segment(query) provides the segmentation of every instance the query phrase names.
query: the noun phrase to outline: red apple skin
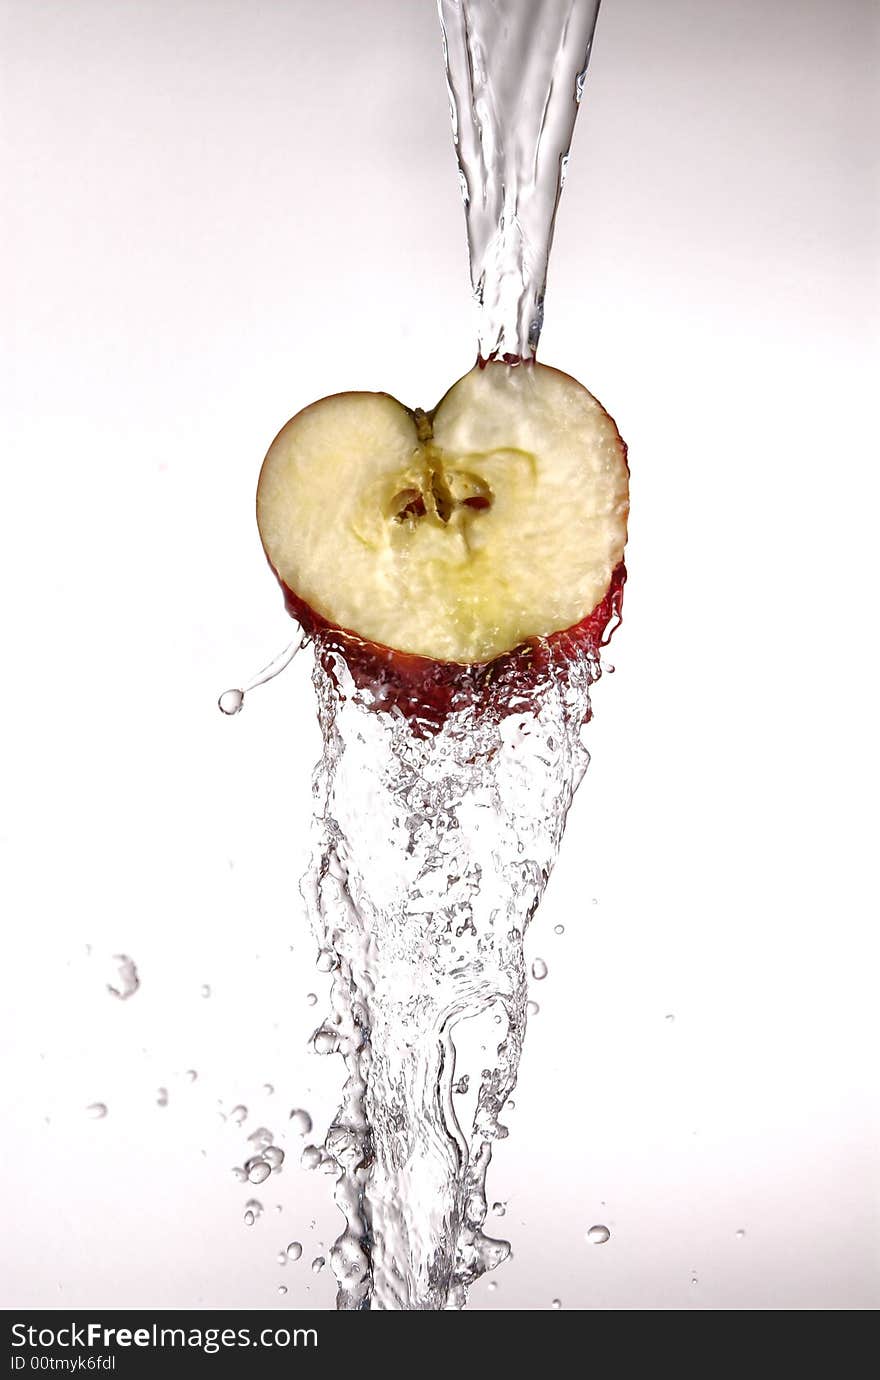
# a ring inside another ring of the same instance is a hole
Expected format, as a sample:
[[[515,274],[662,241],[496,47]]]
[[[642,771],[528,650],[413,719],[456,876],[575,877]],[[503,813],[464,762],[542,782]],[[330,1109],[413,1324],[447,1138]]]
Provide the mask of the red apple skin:
[[[504,699],[516,693],[527,697],[552,662],[564,674],[565,666],[585,655],[598,655],[621,620],[625,567],[622,560],[614,571],[607,593],[593,611],[577,624],[541,639],[532,639],[484,664],[442,661],[407,653],[370,641],[325,619],[285,585],[274,570],[283,591],[287,611],[299,622],[307,636],[314,639],[324,670],[335,679],[333,653],[342,654],[358,690],[368,693],[370,708],[401,713],[423,734],[438,732],[450,713],[479,701],[488,706],[497,698],[493,691],[504,690]]]

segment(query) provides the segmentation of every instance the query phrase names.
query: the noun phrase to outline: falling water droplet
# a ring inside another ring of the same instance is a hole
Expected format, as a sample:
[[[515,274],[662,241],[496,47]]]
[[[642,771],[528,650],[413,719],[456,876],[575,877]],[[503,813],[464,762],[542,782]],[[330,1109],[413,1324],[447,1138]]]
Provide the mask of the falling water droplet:
[[[532,1000],[529,1000],[526,1005],[527,1015],[535,1015],[539,1013],[540,1008],[538,1003]]]
[[[301,1155],[300,1162],[303,1168],[310,1170],[317,1168],[320,1164],[322,1160],[322,1154],[320,1149],[314,1145],[308,1145],[303,1150]]]
[[[325,1055],[334,1052],[337,1046],[337,1038],[335,1033],[326,1027],[321,1027],[314,1034],[312,1038],[312,1044],[315,1052],[321,1055]]]
[[[263,1085],[263,1090],[265,1094],[270,1096],[274,1094],[274,1087],[271,1083],[267,1083]]]
[[[302,1244],[297,1241],[291,1241],[286,1248],[286,1255],[289,1260],[293,1261],[297,1261],[301,1258],[303,1251]]]
[[[316,1005],[318,999],[315,993],[309,992],[306,997],[306,1002],[310,1007]]]
[[[250,1226],[254,1225],[256,1219],[254,1213],[247,1209],[244,1214],[244,1219],[245,1225]]]
[[[599,902],[599,898],[598,897],[595,897],[591,898],[591,904],[594,906],[598,906]]]
[[[506,1216],[506,1204],[500,1201],[495,1201],[492,1206],[492,1211],[494,1215],[501,1217]]]
[[[597,1224],[590,1227],[586,1234],[586,1238],[591,1244],[598,1245],[607,1243],[611,1234],[609,1228],[603,1224]]]
[[[691,1286],[696,1286],[699,1284],[699,1280],[695,1272],[692,1272],[690,1282]]]
[[[334,970],[337,965],[337,958],[333,951],[329,949],[320,949],[316,961],[316,967],[320,972],[327,973]]]
[[[247,1117],[248,1111],[246,1106],[240,1104],[235,1106],[229,1114],[229,1119],[237,1125],[242,1125]]]
[[[264,1157],[273,1171],[277,1171],[282,1165],[285,1157],[284,1151],[274,1145],[270,1145],[264,1151]]]
[[[244,1168],[235,1165],[231,1171],[238,1182],[247,1182],[248,1176]]]
[[[206,999],[211,997],[212,992],[211,986],[207,984],[203,984],[200,990],[202,998]]]
[[[96,1102],[86,1107],[86,1114],[90,1119],[97,1120],[105,1118],[108,1113],[108,1109],[105,1103]]]
[[[239,713],[243,706],[244,700],[244,692],[240,689],[228,689],[221,694],[218,700],[218,706],[221,712],[227,716],[231,716]]]
[[[745,1229],[737,1229],[736,1234],[735,1232],[736,1239],[744,1239],[746,1235]]]
[[[311,1268],[313,1272],[317,1274],[323,1269],[326,1262],[324,1256],[317,1256],[312,1262]]]
[[[668,1023],[674,1023],[675,1017],[673,1013],[667,1013],[664,1020]]]
[[[277,1286],[277,1291],[279,1295],[286,1295],[288,1291],[285,1285],[282,1284]]]
[[[112,957],[117,966],[116,984],[109,982],[106,985],[108,992],[120,1000],[127,1000],[139,989],[140,981],[136,966],[132,959],[124,954],[116,954]]]
[[[245,1167],[249,1181],[253,1184],[259,1184],[265,1181],[269,1176],[271,1172],[271,1167],[263,1157],[259,1156],[252,1158],[246,1162]]]
[[[490,1281],[487,1286],[489,1291],[493,1292],[497,1291],[498,1286],[496,1281]]]
[[[561,935],[565,933],[565,928],[563,924],[557,924],[554,928],[554,933],[557,935]]]
[[[193,1084],[197,1079],[198,1075],[196,1069],[190,1069],[185,1072],[185,1077],[188,1083]]]
[[[164,1087],[159,1087],[156,1100],[158,1106],[165,1108],[168,1104],[168,1090]]]
[[[219,696],[218,705],[222,713],[229,715],[237,714],[241,710],[246,694],[277,676],[287,667],[306,642],[305,634],[300,630],[300,635],[296,638],[276,657],[246,684],[243,689],[228,689]]]
[[[267,1127],[260,1126],[248,1136],[248,1141],[261,1151],[266,1147],[272,1144],[274,1139],[273,1134]]]
[[[312,1128],[312,1120],[308,1112],[303,1109],[296,1108],[290,1111],[289,1119],[294,1132],[302,1136],[308,1134]]]
[[[553,1298],[551,1305],[552,1310],[560,1310],[562,1307],[561,1299],[557,1298]]]
[[[543,980],[547,975],[549,970],[544,960],[540,958],[536,958],[531,965],[531,970],[533,978],[537,981]]]
[[[247,1201],[245,1205],[245,1210],[253,1215],[255,1220],[259,1218],[263,1212],[263,1205],[261,1201],[252,1198]]]

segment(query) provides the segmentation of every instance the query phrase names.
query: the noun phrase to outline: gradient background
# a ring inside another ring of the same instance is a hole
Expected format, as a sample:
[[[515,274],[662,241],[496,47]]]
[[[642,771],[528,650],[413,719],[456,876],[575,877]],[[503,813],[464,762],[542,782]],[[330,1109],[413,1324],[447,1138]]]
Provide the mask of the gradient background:
[[[327,1179],[298,1169],[292,1135],[284,1173],[257,1190],[232,1179],[256,1125],[283,1134],[291,1106],[308,1107],[319,1134],[334,1105],[342,1068],[306,1050],[326,993],[297,891],[308,844],[310,766],[320,750],[305,657],[229,722],[215,711],[218,691],[242,682],[284,645],[290,630],[260,550],[251,509],[259,462],[278,426],[311,399],[342,388],[380,388],[429,406],[472,361],[465,248],[436,16],[430,0],[53,0],[3,3],[3,499],[0,511],[4,733],[1,820],[4,884],[1,1303],[7,1307],[332,1307],[333,1280],[308,1268],[338,1232]],[[631,448],[633,501],[626,616],[595,699],[591,765],[528,950],[547,961],[509,1126],[489,1178],[515,1258],[472,1291],[473,1309],[583,1309],[873,1309],[878,1303],[876,760],[877,340],[876,7],[856,0],[605,0],[552,258],[542,357],[579,375],[617,418]],[[137,961],[142,989],[124,1004],[105,993],[118,951]],[[241,1101],[252,1114],[242,1130],[217,1115]],[[280,1268],[276,1253],[298,1238],[304,1259]],[[613,1230],[601,1249],[583,1239],[594,1221]],[[267,1207],[252,1229],[241,1220],[249,1196]],[[93,1123],[83,1109],[100,1099],[110,1114]]]

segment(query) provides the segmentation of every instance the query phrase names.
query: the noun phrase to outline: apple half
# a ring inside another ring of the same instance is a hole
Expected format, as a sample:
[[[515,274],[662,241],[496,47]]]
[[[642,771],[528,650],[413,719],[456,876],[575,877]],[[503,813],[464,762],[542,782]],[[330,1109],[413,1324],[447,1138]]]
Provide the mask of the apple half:
[[[628,508],[628,470],[625,447],[613,419],[580,383],[560,371],[533,362],[515,364],[479,363],[450,389],[434,411],[410,410],[386,393],[348,392],[321,399],[295,416],[275,438],[262,465],[257,494],[257,520],[265,553],[283,589],[288,609],[307,631],[342,651],[358,685],[370,688],[379,705],[441,719],[458,700],[510,671],[532,677],[554,648],[572,656],[601,645],[620,613]]]

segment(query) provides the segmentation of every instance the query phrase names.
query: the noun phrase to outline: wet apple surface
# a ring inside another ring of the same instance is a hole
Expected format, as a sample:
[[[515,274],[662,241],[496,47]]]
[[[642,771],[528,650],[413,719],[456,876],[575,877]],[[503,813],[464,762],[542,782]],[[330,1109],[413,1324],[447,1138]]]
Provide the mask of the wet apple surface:
[[[626,449],[612,419],[586,389],[569,376],[542,365],[493,363],[475,368],[456,383],[433,412],[411,411],[385,393],[342,393],[313,404],[288,422],[271,446],[260,474],[256,512],[264,549],[284,591],[288,609],[310,633],[322,631],[374,688],[385,679],[392,702],[448,701],[466,680],[473,685],[514,666],[526,667],[548,643],[572,649],[596,648],[620,608],[628,502]]]

